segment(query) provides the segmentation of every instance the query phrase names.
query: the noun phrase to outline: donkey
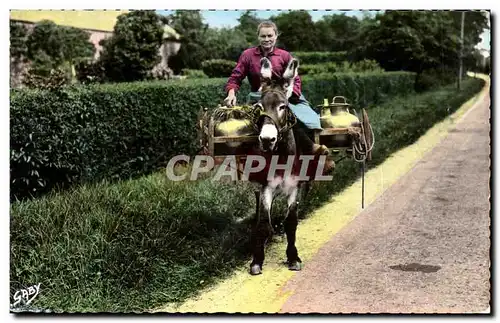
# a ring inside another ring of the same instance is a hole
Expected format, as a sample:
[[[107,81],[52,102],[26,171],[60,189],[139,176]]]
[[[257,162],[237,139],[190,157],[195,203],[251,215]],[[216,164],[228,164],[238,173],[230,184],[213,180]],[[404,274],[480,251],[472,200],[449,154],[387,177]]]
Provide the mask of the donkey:
[[[298,224],[298,200],[299,190],[309,187],[309,181],[300,180],[298,175],[301,164],[299,156],[303,155],[311,155],[311,149],[304,148],[311,145],[313,141],[304,139],[305,134],[292,122],[295,118],[288,105],[288,99],[290,98],[299,63],[295,58],[290,61],[281,80],[271,80],[272,66],[268,58],[261,58],[261,99],[254,106],[259,106],[262,112],[257,121],[258,135],[258,154],[267,158],[266,170],[258,174],[254,174],[250,180],[261,184],[255,225],[252,231],[251,240],[253,251],[253,259],[250,266],[250,274],[255,275],[261,274],[265,256],[264,249],[266,243],[273,233],[271,221],[271,207],[276,193],[280,191],[286,195],[288,207],[284,227],[287,238],[287,247],[286,252],[288,269],[295,271],[301,270],[302,263],[295,245],[297,224]],[[281,165],[293,161],[293,168],[287,172],[281,169],[272,177],[268,177],[269,163],[273,156],[277,157]],[[311,162],[308,171],[315,169]],[[322,166],[317,164],[317,158],[315,167]]]

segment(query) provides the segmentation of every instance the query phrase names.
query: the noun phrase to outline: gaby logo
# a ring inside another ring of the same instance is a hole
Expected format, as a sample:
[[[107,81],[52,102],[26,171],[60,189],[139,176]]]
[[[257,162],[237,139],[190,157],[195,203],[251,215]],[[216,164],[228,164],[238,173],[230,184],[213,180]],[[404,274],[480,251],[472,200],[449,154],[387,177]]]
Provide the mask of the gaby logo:
[[[14,307],[18,305],[23,301],[24,305],[29,305],[38,294],[39,294],[41,282],[39,284],[31,286],[26,289],[23,289],[16,291],[13,297],[14,299],[14,303],[10,305],[12,306],[10,307]]]

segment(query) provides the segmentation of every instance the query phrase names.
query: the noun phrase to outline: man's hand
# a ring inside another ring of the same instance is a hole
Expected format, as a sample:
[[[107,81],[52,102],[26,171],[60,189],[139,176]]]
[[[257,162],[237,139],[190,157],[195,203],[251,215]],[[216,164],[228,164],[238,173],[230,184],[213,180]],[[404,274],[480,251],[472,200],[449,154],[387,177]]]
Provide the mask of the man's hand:
[[[227,107],[231,107],[236,105],[236,96],[234,92],[234,90],[230,90],[227,97],[224,99],[224,103]]]

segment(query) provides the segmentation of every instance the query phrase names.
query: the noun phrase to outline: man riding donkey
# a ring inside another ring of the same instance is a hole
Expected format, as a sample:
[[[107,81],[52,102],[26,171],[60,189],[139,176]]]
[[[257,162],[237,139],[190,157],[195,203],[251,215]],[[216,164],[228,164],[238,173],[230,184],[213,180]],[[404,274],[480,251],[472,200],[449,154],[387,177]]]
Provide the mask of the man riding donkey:
[[[227,96],[223,102],[230,107],[236,105],[236,93],[245,77],[248,77],[251,87],[251,92],[248,97],[248,103],[261,105],[263,112],[258,122],[259,134],[259,153],[265,156],[279,155],[280,159],[292,155],[297,162],[298,155],[312,155],[317,157],[329,154],[326,146],[314,143],[305,131],[321,131],[320,116],[311,107],[301,92],[301,80],[297,73],[298,61],[292,57],[290,53],[275,46],[278,34],[276,25],[268,21],[261,23],[258,27],[259,46],[249,48],[243,52],[226,85]],[[264,245],[272,234],[271,215],[271,207],[275,192],[280,188],[287,195],[288,203],[288,210],[284,225],[288,243],[287,252],[287,262],[290,270],[300,270],[301,263],[295,244],[296,229],[298,221],[297,210],[297,193],[300,185],[295,167],[294,173],[277,172],[272,178],[262,177],[254,181],[261,182],[260,199],[257,211],[257,221],[252,233],[253,260],[250,266],[250,273],[254,275],[261,273],[264,260]],[[286,121],[289,114],[293,114],[298,120],[296,125],[291,128]],[[334,167],[334,162],[327,159],[325,165],[325,171],[331,171]],[[295,162],[294,167],[300,163]]]
[[[278,35],[277,25],[270,21],[265,21],[260,23],[257,30],[259,46],[252,47],[246,50],[241,54],[237,64],[228,80],[225,89],[228,95],[224,100],[225,105],[229,107],[236,105],[236,93],[240,87],[243,81],[247,76],[251,87],[251,91],[248,96],[247,101],[252,104],[257,102],[261,97],[261,59],[265,57],[269,59],[273,67],[271,79],[281,79],[285,70],[293,56],[285,50],[276,47]],[[301,91],[301,80],[299,74],[294,77],[293,89],[291,95],[288,99],[289,106],[298,120],[299,125],[299,129],[297,130],[298,140],[304,151],[316,155],[328,155],[328,149],[326,146],[317,144],[313,142],[306,132],[306,128],[313,131],[322,132],[319,114],[313,110]],[[326,170],[333,169],[335,164],[332,160],[327,160],[325,166]]]

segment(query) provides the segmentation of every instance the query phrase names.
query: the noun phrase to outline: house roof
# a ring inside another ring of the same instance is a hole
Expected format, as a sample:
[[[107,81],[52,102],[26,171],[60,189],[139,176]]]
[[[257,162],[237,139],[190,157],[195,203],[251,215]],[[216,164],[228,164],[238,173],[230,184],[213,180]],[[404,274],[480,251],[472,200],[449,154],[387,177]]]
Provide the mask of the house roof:
[[[50,20],[59,25],[69,26],[78,28],[112,32],[118,16],[131,10],[10,10],[10,19],[35,23],[45,19]]]

